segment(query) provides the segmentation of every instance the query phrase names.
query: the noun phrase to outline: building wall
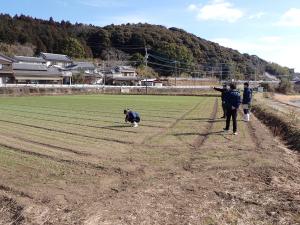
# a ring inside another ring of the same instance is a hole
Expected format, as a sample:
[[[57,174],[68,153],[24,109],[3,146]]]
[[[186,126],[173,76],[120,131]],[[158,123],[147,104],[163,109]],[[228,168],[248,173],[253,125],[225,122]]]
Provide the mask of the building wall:
[[[71,63],[59,62],[51,61],[47,61],[46,63],[47,67],[54,65],[61,67],[66,67],[70,65],[71,65]]]

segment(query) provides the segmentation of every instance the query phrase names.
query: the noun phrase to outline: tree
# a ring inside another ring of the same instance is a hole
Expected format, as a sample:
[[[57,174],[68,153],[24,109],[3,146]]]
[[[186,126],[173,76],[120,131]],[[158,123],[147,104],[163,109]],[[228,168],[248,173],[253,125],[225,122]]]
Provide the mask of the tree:
[[[143,55],[139,53],[135,53],[130,57],[130,61],[132,61],[132,62],[131,64],[135,66],[140,66],[144,64],[144,61],[145,59]]]
[[[99,30],[91,34],[88,39],[87,44],[91,49],[93,53],[94,57],[100,57],[103,50],[109,47],[110,47],[110,39],[109,34],[106,30],[102,29],[99,29]]]
[[[161,46],[158,50],[163,55],[171,60],[176,60],[179,62],[183,62],[183,64],[179,66],[184,67],[188,64],[191,64],[193,61],[193,57],[192,53],[187,47],[175,44],[176,43],[165,43],[165,44]]]
[[[76,84],[84,84],[85,80],[85,78],[83,72],[78,73],[80,74],[74,74],[72,77],[73,83]]]
[[[68,38],[63,42],[62,53],[74,58],[84,58],[86,56],[84,48],[80,42],[77,39],[73,38]]]
[[[142,65],[137,68],[137,73],[140,77],[149,78],[157,78],[159,77],[158,73],[157,73],[152,69],[154,68],[143,66],[145,65]]]
[[[279,86],[277,90],[278,90],[278,92],[285,94],[291,93],[293,91],[293,87],[292,84],[288,78],[281,78],[281,80]]]

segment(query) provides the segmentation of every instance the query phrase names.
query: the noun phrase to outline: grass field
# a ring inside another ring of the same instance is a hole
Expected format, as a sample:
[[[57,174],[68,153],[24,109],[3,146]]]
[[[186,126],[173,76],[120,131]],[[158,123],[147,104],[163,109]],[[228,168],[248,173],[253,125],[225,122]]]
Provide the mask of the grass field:
[[[88,96],[67,96],[0,98],[0,224],[208,224],[300,224],[300,218],[300,185],[298,156],[283,148],[255,118],[251,124],[239,123],[239,136],[221,133],[224,121],[217,118],[221,116],[219,99],[212,97],[130,96],[92,95]],[[124,122],[123,108],[131,108],[140,113],[142,122],[137,129]]]

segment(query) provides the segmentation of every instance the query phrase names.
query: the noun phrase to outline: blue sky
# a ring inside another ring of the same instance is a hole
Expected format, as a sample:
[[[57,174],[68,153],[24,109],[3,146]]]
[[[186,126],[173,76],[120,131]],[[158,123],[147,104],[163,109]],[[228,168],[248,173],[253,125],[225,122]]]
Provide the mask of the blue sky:
[[[94,0],[10,0],[8,1],[1,1],[0,10],[2,13],[31,15],[30,16],[47,19],[51,16],[56,20],[68,20],[72,22],[80,22],[102,26],[110,24],[114,24],[146,22],[154,24],[164,25],[168,27],[176,26],[205,39],[217,42],[224,46],[236,49],[243,53],[255,54],[269,61],[294,68],[300,72],[300,0],[294,0],[210,0]]]

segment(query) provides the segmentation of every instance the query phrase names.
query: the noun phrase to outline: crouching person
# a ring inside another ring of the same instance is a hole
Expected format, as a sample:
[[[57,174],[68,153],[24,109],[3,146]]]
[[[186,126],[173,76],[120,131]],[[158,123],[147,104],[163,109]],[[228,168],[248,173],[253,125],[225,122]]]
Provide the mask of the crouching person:
[[[133,111],[129,109],[125,109],[124,112],[125,116],[126,114],[125,118],[125,122],[129,122],[131,123],[133,127],[138,127],[138,125],[140,121],[140,117],[138,113]]]

